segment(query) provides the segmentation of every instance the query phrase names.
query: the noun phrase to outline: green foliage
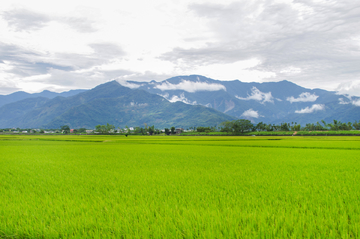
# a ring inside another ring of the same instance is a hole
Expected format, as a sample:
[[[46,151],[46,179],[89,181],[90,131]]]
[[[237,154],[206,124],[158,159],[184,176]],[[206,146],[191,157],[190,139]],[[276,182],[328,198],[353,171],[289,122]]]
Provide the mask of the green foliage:
[[[281,131],[289,131],[291,127],[290,124],[286,123],[281,123],[280,128]]]
[[[2,153],[0,161],[0,237],[19,238],[303,238],[360,238],[359,202],[360,192],[360,165],[358,161],[360,138],[356,137],[159,137],[91,135],[63,136],[13,136],[1,135],[0,140],[0,149]]]
[[[78,133],[86,133],[86,128],[80,128],[79,130],[78,128]]]
[[[155,132],[155,126],[154,125],[149,127],[148,126],[148,131],[150,135],[153,135]]]
[[[98,125],[95,127],[95,131],[101,134],[114,133],[115,127],[115,126],[108,123],[105,125]]]
[[[125,129],[126,127],[126,132],[124,133],[130,134],[131,133],[130,129],[126,124]]]
[[[66,134],[70,133],[70,127],[68,125],[64,125],[60,127],[60,128],[62,132],[62,133]]]
[[[273,131],[280,131],[284,132],[289,131],[325,131],[330,130],[335,131],[340,130],[344,130],[346,131],[354,129],[356,130],[360,130],[360,122],[355,121],[354,123],[349,122],[347,123],[342,123],[341,121],[333,120],[333,123],[328,124],[323,120],[321,120],[321,125],[318,121],[316,124],[312,123],[308,123],[303,128],[298,124],[293,122],[289,123],[282,123],[279,125],[272,124],[268,124],[260,122],[251,129],[261,132],[262,131],[272,132]],[[225,121],[220,124],[221,128],[221,132],[234,133],[239,132],[239,126],[237,126],[236,121]],[[247,132],[251,128],[250,124],[249,124]],[[240,120],[243,121],[245,120]]]
[[[359,124],[356,120],[354,124],[353,122],[353,126],[356,130],[360,130],[360,122],[359,120]]]
[[[252,130],[254,126],[253,125],[251,122],[251,121],[244,119],[238,119],[240,120],[228,121],[223,122],[219,125],[222,126],[222,127],[221,131],[225,132],[242,133]]]
[[[211,127],[197,127],[196,131],[197,129],[197,132],[207,132],[205,131],[211,132],[212,131]]]

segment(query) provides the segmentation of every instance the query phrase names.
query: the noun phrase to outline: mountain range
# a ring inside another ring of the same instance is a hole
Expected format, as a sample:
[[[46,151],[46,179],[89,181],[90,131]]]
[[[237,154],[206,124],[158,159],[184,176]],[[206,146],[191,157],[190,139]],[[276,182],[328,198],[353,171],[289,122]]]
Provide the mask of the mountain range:
[[[110,123],[117,127],[153,125],[158,128],[171,127],[214,126],[224,121],[242,118],[249,119],[254,123],[261,122],[269,123],[296,122],[300,124],[313,123],[322,120],[329,122],[335,119],[344,122],[360,120],[360,99],[356,97],[351,97],[320,89],[308,89],[287,81],[259,83],[248,83],[237,80],[233,81],[220,81],[196,75],[174,77],[160,82],[111,81],[89,90],[76,90],[60,93],[45,91],[34,94],[19,91],[9,95],[0,95],[0,128],[18,127],[23,128],[58,128],[63,125],[68,125],[73,128],[92,128],[96,125]]]
[[[248,83],[237,80],[231,81],[220,81],[196,75],[174,77],[161,82],[140,82],[128,81],[121,84],[133,88],[142,89],[151,93],[160,95],[172,102],[176,102],[180,101],[188,104],[197,105],[203,105],[217,110],[237,118],[243,118],[251,120],[253,123],[262,122],[269,123],[296,122],[301,124],[312,123],[323,120],[328,122],[336,119],[344,122],[360,120],[360,98],[343,95],[339,95],[335,92],[318,89],[308,89],[300,86],[288,81],[257,83],[253,82]]]
[[[148,93],[147,91],[136,89],[132,89],[122,86],[117,81],[112,81],[75,95],[66,97],[58,96],[52,99],[41,97],[29,98],[8,104],[0,107],[0,128],[18,127],[21,128],[59,128],[63,125],[68,125],[73,128],[94,128],[96,125],[109,123],[119,127],[153,125],[160,128],[173,126],[178,127],[184,127],[216,125],[223,121],[236,119],[235,117],[229,116],[214,109],[199,105],[191,105],[180,102],[171,103],[159,95]]]

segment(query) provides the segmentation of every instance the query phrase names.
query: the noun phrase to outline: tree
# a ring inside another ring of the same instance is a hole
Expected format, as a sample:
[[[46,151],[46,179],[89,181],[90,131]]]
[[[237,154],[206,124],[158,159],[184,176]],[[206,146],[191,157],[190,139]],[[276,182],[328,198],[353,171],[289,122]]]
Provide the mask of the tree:
[[[233,121],[225,121],[220,124],[221,128],[221,130],[219,131],[224,132],[230,133],[228,132],[233,132]]]
[[[321,121],[323,124],[323,128],[326,129],[327,129],[328,125],[324,120],[321,120]]]
[[[353,126],[351,122],[348,122],[347,126],[347,130],[352,130]]]
[[[280,126],[281,131],[289,131],[290,129],[289,128],[290,124],[286,123],[282,123]]]
[[[356,130],[360,130],[360,122],[359,120],[359,124],[356,120],[354,124],[353,122],[353,126]]]
[[[239,132],[244,133],[246,131],[250,131],[253,127],[253,125],[250,120],[240,119],[239,120],[235,120],[235,122],[233,124],[234,132],[237,133]]]
[[[171,130],[171,134],[175,134],[175,127],[171,127],[170,130]]]
[[[155,130],[154,125],[149,127],[148,126],[148,131],[150,135],[154,134]]]
[[[141,132],[141,127],[135,126],[137,127],[135,127],[133,132],[136,134],[140,134]]]
[[[170,130],[167,128],[163,129],[165,130],[165,134],[168,135],[170,134]]]
[[[70,133],[70,127],[68,125],[64,125],[62,126],[61,127],[61,131],[65,134]]]
[[[97,132],[103,134],[109,133],[113,133],[115,129],[115,126],[108,123],[105,125],[99,125],[95,126],[96,133]]]
[[[107,123],[105,127],[106,131],[106,132],[111,133],[115,132],[115,126],[108,123]]]
[[[77,132],[81,133],[85,133],[86,132],[86,128],[81,128],[77,130],[79,131]]]
[[[102,126],[104,125],[96,125],[95,127],[95,131],[99,133],[104,133],[104,128]]]
[[[293,131],[300,131],[301,125],[296,123],[295,124],[292,128]]]
[[[266,124],[262,123],[264,122],[259,122],[255,127],[258,131],[262,131],[266,130]]]
[[[118,127],[117,132],[121,133],[125,132],[124,131],[122,128]]]
[[[265,126],[266,131],[273,131],[274,129],[273,125],[269,124]]]
[[[208,127],[197,127],[197,130],[196,131],[198,132],[202,132],[211,131],[209,132],[213,131],[212,128]]]
[[[126,133],[129,134],[130,134],[130,128],[127,126],[125,126],[126,129]]]
[[[221,131],[224,132],[242,133],[246,131],[249,131],[254,129],[254,125],[251,122],[251,121],[243,119],[238,119],[240,120],[228,121],[223,122],[220,124],[222,127]]]

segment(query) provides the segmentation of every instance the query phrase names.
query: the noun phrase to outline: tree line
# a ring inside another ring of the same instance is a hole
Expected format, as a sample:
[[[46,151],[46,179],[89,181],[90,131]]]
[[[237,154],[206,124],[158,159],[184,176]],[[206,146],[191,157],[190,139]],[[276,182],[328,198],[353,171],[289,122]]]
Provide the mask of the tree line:
[[[313,123],[308,123],[303,127],[296,122],[276,124],[267,124],[263,122],[260,122],[256,124],[252,124],[250,120],[240,119],[238,120],[221,122],[220,127],[220,131],[223,132],[242,133],[252,131],[325,131],[330,130],[334,131],[341,130],[360,130],[360,122],[355,121],[354,123],[349,122],[345,123],[337,120],[333,120],[333,122],[327,123],[322,119],[321,122]]]
[[[261,122],[254,124],[249,120],[243,119],[236,120],[223,122],[216,126],[207,126],[191,127],[187,128],[187,131],[207,132],[213,132],[217,131],[231,133],[241,133],[255,131],[325,131],[329,130],[333,131],[344,130],[360,130],[360,121],[352,123],[351,122],[345,123],[334,119],[332,122],[328,123],[323,120],[315,123],[308,123],[302,126],[296,122],[276,124],[268,124]],[[126,125],[124,129],[119,127],[116,129],[114,125],[108,123],[105,125],[96,125],[94,132],[101,134],[121,133],[124,134],[151,135],[157,135],[163,133],[166,135],[172,135],[176,134],[175,127],[166,128],[163,130],[157,129],[154,125],[150,126],[144,123],[144,127],[136,127],[132,130]],[[44,133],[43,129],[35,131],[33,129],[8,128],[4,129],[0,129],[0,132],[18,132],[25,131],[37,133]],[[70,128],[68,125],[64,125],[57,129],[53,129],[54,133],[61,133],[66,134],[70,133]],[[80,128],[78,129],[73,129],[71,133],[86,133],[86,128]]]

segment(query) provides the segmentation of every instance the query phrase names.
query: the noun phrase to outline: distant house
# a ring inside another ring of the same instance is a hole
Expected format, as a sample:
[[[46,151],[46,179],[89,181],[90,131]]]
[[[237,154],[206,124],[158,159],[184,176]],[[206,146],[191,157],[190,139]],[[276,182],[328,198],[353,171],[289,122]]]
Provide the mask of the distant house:
[[[185,130],[182,128],[176,128],[175,131],[176,134],[179,134]]]
[[[132,131],[134,130],[134,127],[129,127],[129,130]],[[122,129],[125,131],[123,132],[127,132],[127,128]]]
[[[70,133],[74,133],[74,129],[70,129]]]
[[[22,131],[22,133],[28,133],[28,131]]]
[[[86,130],[87,135],[88,134],[93,133],[94,130]]]
[[[56,133],[54,131],[44,131],[45,134],[49,134]]]

